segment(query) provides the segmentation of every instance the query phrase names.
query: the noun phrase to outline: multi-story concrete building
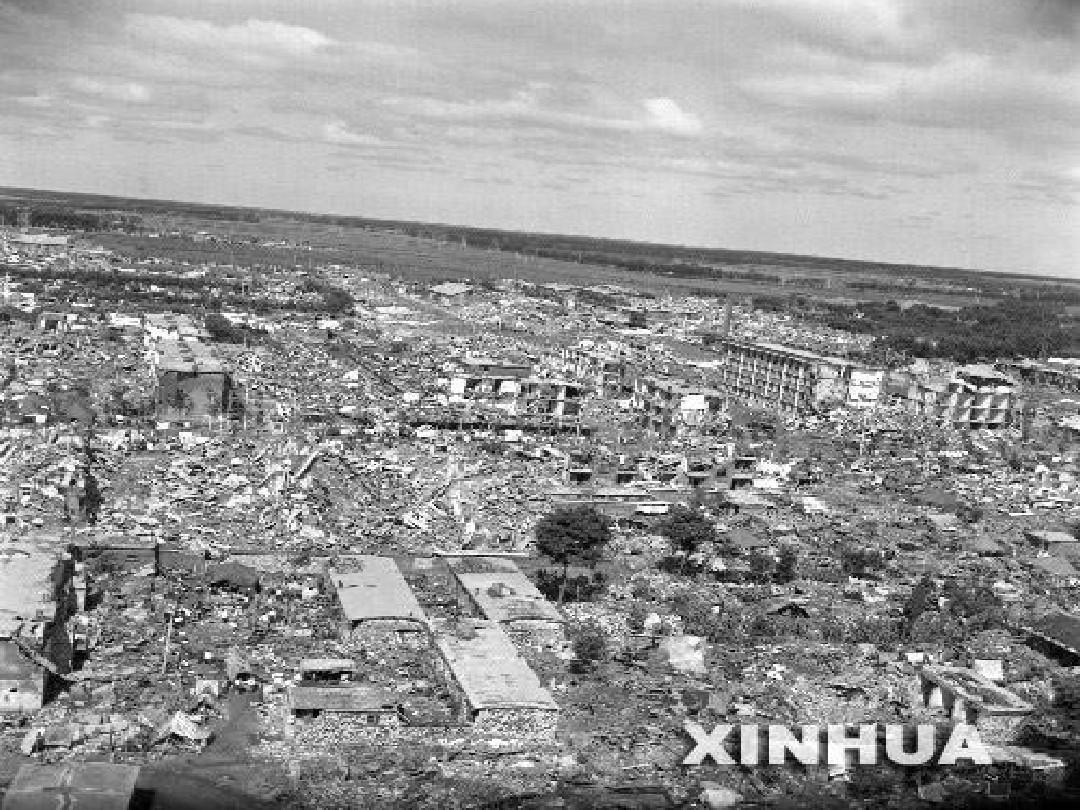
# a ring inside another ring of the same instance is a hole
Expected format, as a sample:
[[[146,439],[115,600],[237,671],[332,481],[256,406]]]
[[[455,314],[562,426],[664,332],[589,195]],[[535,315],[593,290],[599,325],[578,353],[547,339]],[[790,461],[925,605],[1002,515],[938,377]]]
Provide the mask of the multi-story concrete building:
[[[723,392],[718,389],[666,377],[649,375],[640,375],[634,380],[633,407],[642,413],[645,426],[661,435],[676,435],[697,430],[706,431],[713,426],[725,411]]]
[[[57,676],[70,670],[74,642],[69,627],[69,619],[78,610],[78,599],[74,582],[75,566],[70,554],[62,554],[54,546],[26,541],[18,544],[8,544],[0,561],[0,714],[37,711],[48,698],[51,684]]]
[[[483,358],[467,358],[461,362],[461,370],[450,377],[449,400],[451,404],[472,404],[501,410],[512,416],[534,415],[576,419],[580,413],[587,386],[574,381],[532,375],[532,365],[528,363],[501,361]]]
[[[1018,388],[1014,380],[988,365],[969,365],[955,368],[949,375],[917,375],[911,381],[907,396],[909,407],[914,411],[961,429],[999,429],[1013,424],[1018,406]]]
[[[233,388],[231,375],[206,344],[195,342],[162,342],[150,362],[157,380],[157,403],[159,415],[165,418],[196,418],[228,412],[231,408]]]
[[[885,372],[848,359],[827,356],[785,346],[732,339],[725,339],[714,344],[721,361],[718,371],[720,385],[725,395],[744,403],[787,413],[801,413],[838,407],[867,408],[874,406],[880,399]]]
[[[1027,359],[1010,363],[998,364],[998,369],[1016,377],[1023,382],[1036,386],[1051,387],[1070,392],[1080,391],[1080,362],[1073,358],[1051,358],[1045,361]]]

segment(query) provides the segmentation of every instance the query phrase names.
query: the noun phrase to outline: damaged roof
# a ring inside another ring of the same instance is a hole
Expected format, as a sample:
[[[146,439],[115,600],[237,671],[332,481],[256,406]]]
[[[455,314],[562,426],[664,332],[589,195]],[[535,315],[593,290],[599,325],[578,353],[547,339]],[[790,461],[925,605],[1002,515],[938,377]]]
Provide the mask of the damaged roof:
[[[352,570],[347,572],[335,570],[329,571],[329,579],[338,596],[344,614],[350,622],[383,619],[405,619],[425,622],[426,615],[393,558],[370,555],[357,555],[348,558]]]
[[[454,575],[487,619],[502,622],[518,620],[542,620],[561,623],[566,621],[560,612],[519,569],[512,561],[495,558],[473,558],[473,563],[477,560],[492,561],[492,570],[470,571],[451,565]]]
[[[511,640],[495,621],[469,621],[460,623],[442,622],[435,636],[436,646],[473,710],[514,708],[558,710],[558,706],[533,670],[519,655]]]
[[[51,619],[56,612],[56,604],[58,556],[56,550],[29,543],[0,544],[0,635],[10,631],[11,625],[38,618]]]
[[[308,686],[300,685],[291,689],[289,695],[290,705],[293,711],[323,711],[349,713],[397,711],[397,705],[390,692],[376,687],[351,685],[347,686]]]
[[[77,807],[81,810],[125,810],[129,807],[139,772],[139,766],[97,762],[82,762],[45,765],[24,765],[19,770],[7,791],[2,804],[3,810],[46,810],[63,807]]]

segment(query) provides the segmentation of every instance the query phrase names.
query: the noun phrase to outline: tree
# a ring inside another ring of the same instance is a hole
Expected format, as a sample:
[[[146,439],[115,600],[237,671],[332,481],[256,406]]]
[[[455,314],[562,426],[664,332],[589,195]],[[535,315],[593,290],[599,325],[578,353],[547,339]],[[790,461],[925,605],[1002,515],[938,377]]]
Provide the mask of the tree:
[[[562,567],[562,579],[558,596],[558,604],[562,605],[565,595],[569,566],[574,563],[589,564],[598,560],[603,549],[611,538],[608,520],[591,506],[563,507],[543,517],[537,524],[535,531],[537,550]]]
[[[1004,619],[1004,611],[1001,603],[990,585],[985,582],[975,581],[962,582],[951,580],[946,583],[943,595],[947,599],[948,611],[958,619],[962,619],[968,629],[977,631],[1002,626]]]
[[[798,558],[797,551],[794,546],[787,545],[782,548],[774,575],[780,584],[785,584],[790,582],[797,578],[798,570]]]
[[[749,557],[750,574],[752,581],[762,584],[768,583],[771,579],[775,570],[776,563],[770,555],[758,550]]]
[[[984,517],[984,509],[980,505],[961,502],[957,505],[956,512],[958,518],[966,523],[972,524],[977,523]]]
[[[919,617],[931,607],[934,594],[934,584],[928,575],[924,575],[914,587],[911,594],[903,607],[903,632],[905,637],[909,637],[912,629]]]
[[[571,643],[574,654],[580,665],[586,668],[593,668],[607,657],[607,639],[601,627],[594,623],[586,623],[571,629]]]
[[[242,332],[235,327],[231,322],[218,312],[212,312],[206,315],[204,323],[206,328],[210,335],[211,340],[215,341],[224,342],[239,343],[243,341]]]
[[[884,561],[880,552],[864,549],[850,543],[844,545],[840,551],[841,568],[844,574],[861,578],[873,571],[883,569]]]
[[[715,525],[699,511],[681,505],[677,505],[672,508],[667,516],[658,526],[660,533],[671,542],[673,546],[683,554],[683,568],[684,572],[692,554],[699,550],[702,546],[716,541]]]

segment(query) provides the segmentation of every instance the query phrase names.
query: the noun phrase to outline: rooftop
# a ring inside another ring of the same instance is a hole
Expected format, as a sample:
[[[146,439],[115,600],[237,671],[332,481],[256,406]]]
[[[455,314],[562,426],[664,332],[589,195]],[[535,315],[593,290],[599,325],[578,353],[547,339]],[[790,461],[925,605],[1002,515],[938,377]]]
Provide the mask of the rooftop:
[[[1080,653],[1080,616],[1063,613],[1054,613],[1046,616],[1032,626],[1031,630],[1039,635],[1052,641],[1067,649]]]
[[[938,666],[927,666],[923,668],[923,676],[934,682],[945,686],[969,703],[998,714],[1022,714],[1032,711],[1032,706],[1013,692],[994,683],[976,671],[962,667]]]
[[[55,614],[56,607],[55,599],[56,593],[55,571],[58,561],[57,549],[26,542],[0,544],[0,636],[9,630],[11,624],[39,617],[48,618]]]
[[[477,605],[487,619],[502,622],[518,620],[542,620],[560,623],[566,621],[559,611],[518,568],[511,560],[481,557],[470,559],[470,564],[481,562],[491,570],[478,571],[460,570],[451,564],[455,576]]]
[[[329,576],[332,586],[336,590],[343,612],[348,620],[354,622],[382,619],[408,619],[423,622],[426,617],[423,610],[394,560],[389,557],[381,557],[370,555],[356,555],[347,558],[351,571],[330,571]]]
[[[125,810],[129,807],[139,772],[139,766],[97,762],[73,762],[47,765],[23,765],[11,783],[3,800],[3,810],[46,810],[50,808],[77,807],[81,810]]]
[[[849,359],[834,356],[824,355],[784,345],[765,342],[759,342],[729,338],[724,340],[720,345],[727,344],[744,347],[755,348],[804,360],[858,368],[868,368],[865,364]]]
[[[294,710],[315,710],[337,712],[351,712],[396,711],[397,705],[392,694],[378,687],[352,685],[342,686],[307,686],[301,685],[292,688],[289,693],[290,706]]]
[[[458,623],[441,622],[435,637],[436,645],[472,709],[529,708],[557,710],[557,705],[546,688],[542,686],[536,674],[518,654],[511,640],[495,621],[466,621]]]

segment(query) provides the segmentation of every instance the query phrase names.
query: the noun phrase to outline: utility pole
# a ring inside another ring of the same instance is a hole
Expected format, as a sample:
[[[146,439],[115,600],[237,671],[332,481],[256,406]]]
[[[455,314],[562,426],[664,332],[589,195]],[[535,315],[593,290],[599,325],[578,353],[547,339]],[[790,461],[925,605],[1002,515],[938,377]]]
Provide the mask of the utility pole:
[[[168,661],[168,657],[170,650],[173,625],[173,616],[172,612],[167,610],[166,613],[167,628],[162,662],[161,671],[162,676],[166,675]]]

